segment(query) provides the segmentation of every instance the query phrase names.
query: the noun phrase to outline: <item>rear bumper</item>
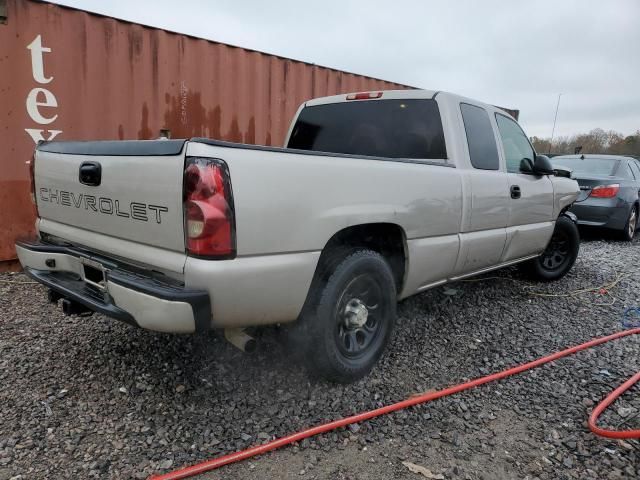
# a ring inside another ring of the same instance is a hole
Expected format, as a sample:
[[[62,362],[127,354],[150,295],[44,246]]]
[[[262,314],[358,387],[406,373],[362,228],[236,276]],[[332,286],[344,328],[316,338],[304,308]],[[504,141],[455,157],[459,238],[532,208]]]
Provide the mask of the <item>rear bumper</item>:
[[[112,259],[104,257],[79,249],[45,243],[39,240],[28,240],[15,243],[18,257],[26,273],[35,280],[68,299],[79,303],[94,311],[125,322],[151,330],[176,333],[187,333],[208,330],[211,324],[211,306],[209,293],[203,290],[189,289],[170,280],[154,278],[148,273],[136,269],[125,267]],[[96,262],[104,267],[105,281],[101,288],[85,280],[84,266],[85,261]]]
[[[620,206],[617,199],[591,199],[589,198],[581,202],[575,203],[569,210],[577,216],[579,225],[607,228],[618,230],[624,229],[628,218],[631,206],[624,203]]]

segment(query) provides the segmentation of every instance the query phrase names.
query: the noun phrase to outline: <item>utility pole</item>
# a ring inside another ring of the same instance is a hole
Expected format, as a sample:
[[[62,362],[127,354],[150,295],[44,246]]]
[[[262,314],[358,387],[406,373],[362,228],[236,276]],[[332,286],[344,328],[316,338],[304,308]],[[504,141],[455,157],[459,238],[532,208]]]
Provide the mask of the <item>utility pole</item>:
[[[558,97],[555,114],[551,138],[549,146],[549,152],[547,153],[551,154],[552,143],[553,141],[556,125],[558,112],[559,108],[560,100],[562,94],[560,93]]]

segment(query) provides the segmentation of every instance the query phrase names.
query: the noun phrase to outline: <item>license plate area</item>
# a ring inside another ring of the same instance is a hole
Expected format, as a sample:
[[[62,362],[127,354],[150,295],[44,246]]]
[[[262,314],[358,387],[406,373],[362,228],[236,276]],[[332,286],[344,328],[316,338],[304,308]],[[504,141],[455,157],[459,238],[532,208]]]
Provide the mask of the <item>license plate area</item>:
[[[102,290],[106,290],[105,272],[105,268],[100,263],[87,259],[83,258],[81,259],[83,274],[83,279],[88,283]]]

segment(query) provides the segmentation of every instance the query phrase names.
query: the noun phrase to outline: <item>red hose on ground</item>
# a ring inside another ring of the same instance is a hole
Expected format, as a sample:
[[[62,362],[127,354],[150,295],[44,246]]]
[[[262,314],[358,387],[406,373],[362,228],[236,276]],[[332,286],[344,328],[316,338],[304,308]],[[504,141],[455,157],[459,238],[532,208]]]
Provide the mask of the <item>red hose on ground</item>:
[[[616,439],[621,439],[640,438],[640,430],[636,430],[616,431],[604,429],[597,427],[596,423],[599,417],[602,413],[611,404],[623,393],[640,380],[640,372],[639,371],[607,396],[592,412],[589,419],[589,427],[594,434],[601,436]]]
[[[584,343],[506,370],[437,391],[413,396],[400,402],[316,426],[263,444],[187,467],[162,475],[151,476],[150,480],[175,480],[182,479],[216,469],[228,464],[235,463],[277,449],[295,442],[351,424],[360,422],[412,406],[424,403],[455,394],[484,384],[505,378],[538,367],[542,365],[613,340],[640,333],[640,327],[622,331]],[[604,399],[593,411],[589,420],[589,427],[593,433],[610,438],[640,438],[640,430],[616,431],[602,429],[596,426],[596,422],[601,413],[623,393],[640,379],[640,371]]]

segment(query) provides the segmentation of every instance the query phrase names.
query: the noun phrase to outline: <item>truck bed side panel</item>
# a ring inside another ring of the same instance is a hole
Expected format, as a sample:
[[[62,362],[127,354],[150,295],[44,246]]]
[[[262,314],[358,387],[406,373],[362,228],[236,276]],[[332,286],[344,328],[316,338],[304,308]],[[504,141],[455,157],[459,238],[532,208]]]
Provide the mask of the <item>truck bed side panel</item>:
[[[449,166],[438,166],[409,162],[298,154],[280,151],[220,147],[189,142],[186,155],[220,158],[228,162],[236,210],[237,246],[238,256],[246,256],[321,250],[335,233],[349,226],[370,223],[393,223],[402,227],[408,240],[459,233],[462,207],[461,180],[456,168]]]
[[[235,206],[238,258],[228,262],[205,262],[189,259],[185,266],[185,281],[190,288],[205,288],[211,292],[214,324],[231,324],[235,325],[292,321],[296,319],[303,305],[320,253],[332,236],[350,226],[372,223],[392,223],[401,227],[406,235],[407,270],[404,289],[398,296],[405,297],[427,285],[444,278],[453,270],[457,258],[462,207],[461,174],[455,167],[396,161],[338,157],[265,150],[236,148],[189,143],[186,155],[224,159],[229,166]],[[224,289],[235,288],[242,296],[242,302],[228,302],[234,295]],[[266,303],[270,306],[267,312],[259,308]],[[247,266],[238,270],[240,264]]]

